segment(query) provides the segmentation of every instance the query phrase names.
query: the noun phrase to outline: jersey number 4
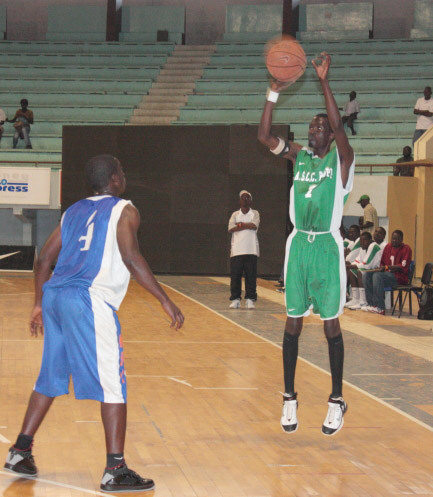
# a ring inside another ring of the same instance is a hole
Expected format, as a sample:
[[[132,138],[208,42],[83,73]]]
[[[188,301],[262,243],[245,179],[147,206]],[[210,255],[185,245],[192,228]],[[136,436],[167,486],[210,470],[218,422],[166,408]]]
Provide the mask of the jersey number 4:
[[[93,236],[94,228],[94,223],[91,222],[95,216],[97,211],[95,211],[89,218],[86,224],[87,230],[87,231],[86,235],[81,236],[78,241],[80,242],[84,240],[85,242],[84,246],[79,250],[82,251],[88,251],[90,248]]]
[[[308,190],[306,194],[305,193],[305,198],[311,198],[312,196],[312,191],[319,185],[315,184],[314,185],[310,185]]]

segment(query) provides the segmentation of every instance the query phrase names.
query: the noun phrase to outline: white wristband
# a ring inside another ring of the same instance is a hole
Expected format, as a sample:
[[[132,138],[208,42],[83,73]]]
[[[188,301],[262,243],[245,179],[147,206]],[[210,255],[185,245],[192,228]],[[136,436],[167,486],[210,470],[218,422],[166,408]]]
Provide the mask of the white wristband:
[[[275,92],[270,89],[269,88],[267,96],[267,100],[271,102],[276,103],[278,99],[279,95],[279,93],[277,92]]]

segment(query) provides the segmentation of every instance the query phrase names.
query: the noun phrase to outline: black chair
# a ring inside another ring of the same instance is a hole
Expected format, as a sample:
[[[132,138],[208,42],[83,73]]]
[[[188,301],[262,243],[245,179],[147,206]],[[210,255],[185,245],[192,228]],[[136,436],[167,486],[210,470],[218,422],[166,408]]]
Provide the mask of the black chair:
[[[423,272],[421,280],[421,285],[413,285],[412,281],[415,271],[415,264],[413,260],[409,269],[408,281],[408,285],[399,285],[393,289],[399,292],[392,311],[393,316],[398,301],[399,305],[399,319],[401,316],[402,310],[406,301],[408,294],[409,296],[409,310],[411,316],[412,314],[412,298],[411,300],[412,291],[416,296],[419,304],[420,296],[424,286],[429,286],[432,279],[433,267],[433,263],[426,263]],[[404,299],[402,299],[403,293],[405,293]]]

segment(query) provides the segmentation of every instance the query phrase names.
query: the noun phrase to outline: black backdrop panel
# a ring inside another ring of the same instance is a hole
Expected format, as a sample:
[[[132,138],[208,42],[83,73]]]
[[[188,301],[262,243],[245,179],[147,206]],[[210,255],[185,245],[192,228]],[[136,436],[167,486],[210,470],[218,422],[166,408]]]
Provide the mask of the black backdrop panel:
[[[127,190],[124,196],[132,201],[141,213],[141,223],[138,235],[140,246],[151,267],[157,272],[204,274],[227,274],[229,270],[230,235],[227,231],[228,220],[232,212],[239,209],[239,190],[246,189],[253,194],[253,208],[259,210],[261,217],[259,237],[261,255],[258,268],[260,274],[279,274],[283,260],[288,193],[287,176],[287,162],[272,155],[257,140],[257,126],[64,126],[63,131],[62,210],[89,194],[84,172],[84,164],[94,155],[108,153],[118,157],[124,168],[127,179]],[[289,127],[279,126],[274,131],[287,138]]]

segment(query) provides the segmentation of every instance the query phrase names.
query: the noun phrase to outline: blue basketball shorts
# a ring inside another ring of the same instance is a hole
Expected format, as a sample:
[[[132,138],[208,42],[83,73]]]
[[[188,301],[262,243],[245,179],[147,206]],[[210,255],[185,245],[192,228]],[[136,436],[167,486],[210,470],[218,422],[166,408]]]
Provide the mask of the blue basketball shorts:
[[[91,399],[107,403],[126,403],[126,378],[124,368],[124,356],[120,325],[115,310],[99,297],[91,289],[77,286],[68,286],[60,288],[44,288],[42,306],[44,329],[44,347],[40,373],[34,388],[35,391],[49,397],[55,397],[69,393],[69,382],[71,375],[76,399]]]

